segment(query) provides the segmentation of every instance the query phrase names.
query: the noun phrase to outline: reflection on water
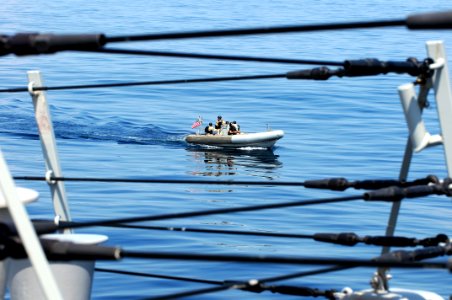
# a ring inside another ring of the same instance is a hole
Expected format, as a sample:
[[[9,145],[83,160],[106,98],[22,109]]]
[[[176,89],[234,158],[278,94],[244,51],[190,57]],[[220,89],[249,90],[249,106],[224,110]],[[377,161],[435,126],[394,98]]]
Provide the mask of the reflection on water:
[[[196,162],[196,169],[190,173],[194,175],[205,176],[256,176],[265,178],[274,179],[274,170],[281,167],[282,163],[278,159],[279,156],[275,154],[272,150],[262,149],[232,149],[210,148],[192,147],[187,149]]]

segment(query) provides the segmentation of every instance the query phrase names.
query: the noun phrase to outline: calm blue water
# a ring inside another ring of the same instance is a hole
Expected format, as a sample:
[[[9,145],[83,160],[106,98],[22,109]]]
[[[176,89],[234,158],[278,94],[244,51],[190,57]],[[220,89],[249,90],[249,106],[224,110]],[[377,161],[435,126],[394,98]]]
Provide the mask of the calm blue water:
[[[351,180],[378,178],[397,178],[406,142],[407,128],[397,94],[397,86],[414,80],[407,76],[387,76],[340,79],[335,78],[326,82],[288,81],[283,79],[48,92],[63,172],[67,177],[160,178],[276,181],[299,181],[318,178],[343,176]],[[102,32],[108,36],[177,31],[402,18],[412,13],[452,8],[449,1],[362,1],[358,3],[331,1],[201,1],[197,2],[177,1],[33,1],[3,0],[1,5],[0,34],[12,34],[18,32]],[[411,32],[403,28],[387,28],[303,34],[290,34],[119,44],[115,48],[160,50],[341,61],[347,59],[371,58],[402,60],[412,56],[422,59],[426,57],[425,40],[445,40],[448,53],[452,55],[452,31]],[[66,183],[73,220],[78,221],[229,207],[336,196],[338,193],[283,187],[263,187],[81,183]],[[25,86],[27,70],[40,69],[48,86],[80,84],[280,73],[304,68],[305,66],[75,53],[62,53],[56,55],[20,58],[9,56],[0,58],[0,87]],[[158,222],[153,224],[309,234],[317,232],[355,232],[360,235],[383,235],[391,205],[350,202],[341,204],[282,209]],[[102,228],[91,228],[82,231],[109,235],[108,245],[118,245],[131,250],[262,255],[370,258],[379,254],[380,248],[367,246],[341,247],[302,240],[163,232]],[[0,143],[14,176],[43,176],[45,170],[30,97],[25,93],[0,95]],[[229,120],[237,120],[244,131],[260,131],[269,126],[286,131],[286,135],[272,151],[242,151],[237,153],[189,148],[183,141],[183,136],[191,131],[190,126],[198,115],[212,122],[219,113]],[[125,259],[119,262],[101,262],[98,266],[118,269],[216,280],[261,278],[316,268],[294,266],[237,264]],[[443,197],[424,198],[403,203],[397,230],[398,235],[422,238],[442,233],[452,234],[450,225],[451,201]],[[96,273],[93,289],[93,299],[136,299],[205,287],[198,284]],[[392,270],[391,287],[428,289],[447,298],[451,293],[451,275],[443,270]],[[346,271],[291,280],[286,283],[323,289],[350,287],[356,290],[367,288],[374,269],[359,268]],[[415,155],[409,177],[413,180],[433,173],[442,179],[446,174],[442,148],[437,147]],[[40,182],[17,182],[41,192],[41,199],[28,207],[30,215],[37,218],[52,218],[52,207],[47,186]],[[258,294],[230,291],[194,297],[198,299],[261,299],[292,298],[266,293]],[[439,132],[434,101],[430,96],[431,108],[425,111],[426,125],[433,134]]]

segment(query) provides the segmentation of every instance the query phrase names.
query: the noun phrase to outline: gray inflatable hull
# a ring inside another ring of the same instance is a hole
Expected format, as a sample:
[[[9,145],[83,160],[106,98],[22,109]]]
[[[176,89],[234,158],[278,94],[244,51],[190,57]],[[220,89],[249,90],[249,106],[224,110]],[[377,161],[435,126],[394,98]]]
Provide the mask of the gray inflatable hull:
[[[202,145],[219,147],[230,148],[255,147],[264,148],[271,148],[276,142],[284,136],[284,132],[281,130],[273,130],[271,131],[262,132],[254,133],[244,133],[236,135],[215,135],[193,134],[188,135],[185,139],[187,143],[198,145]]]

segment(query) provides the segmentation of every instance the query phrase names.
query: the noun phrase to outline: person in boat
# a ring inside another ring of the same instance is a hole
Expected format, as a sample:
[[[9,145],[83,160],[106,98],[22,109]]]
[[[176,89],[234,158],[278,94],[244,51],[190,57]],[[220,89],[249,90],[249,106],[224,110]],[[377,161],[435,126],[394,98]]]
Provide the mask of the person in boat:
[[[229,135],[233,135],[240,134],[240,125],[235,121],[233,121],[233,122],[229,124],[229,128],[228,133]]]
[[[214,128],[212,123],[209,123],[209,125],[205,127],[205,132],[206,136],[208,134],[215,134],[216,132],[215,128]]]
[[[228,135],[229,133],[229,127],[230,123],[229,121],[225,121],[225,124],[222,129],[221,132],[222,135]]]
[[[221,130],[224,125],[225,125],[225,121],[223,119],[221,115],[220,114],[217,118],[216,124],[215,125],[215,129],[220,130]]]

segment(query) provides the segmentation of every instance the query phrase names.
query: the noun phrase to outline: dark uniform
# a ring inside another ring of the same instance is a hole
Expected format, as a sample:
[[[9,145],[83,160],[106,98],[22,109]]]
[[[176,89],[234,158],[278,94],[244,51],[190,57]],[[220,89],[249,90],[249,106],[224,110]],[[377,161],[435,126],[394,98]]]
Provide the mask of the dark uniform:
[[[209,123],[209,125],[205,127],[205,133],[208,134],[214,134],[215,130],[212,124],[213,123]]]
[[[220,129],[224,126],[222,125],[225,125],[225,122],[220,115],[219,117],[218,115],[215,127],[215,129]]]
[[[235,122],[237,121],[233,121],[233,122],[229,124],[229,129],[228,134],[230,135],[234,135],[240,133],[240,126]]]

